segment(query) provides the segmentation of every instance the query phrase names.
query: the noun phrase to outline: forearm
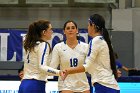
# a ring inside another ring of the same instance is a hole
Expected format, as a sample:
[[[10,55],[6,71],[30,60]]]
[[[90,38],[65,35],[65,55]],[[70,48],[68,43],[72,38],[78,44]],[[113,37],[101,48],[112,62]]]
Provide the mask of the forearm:
[[[85,72],[85,70],[84,66],[79,66],[77,67],[72,67],[65,70],[69,73],[67,74],[73,74],[78,73]]]
[[[41,69],[46,72],[46,74],[55,76],[59,76],[60,74],[60,70],[55,69],[48,66],[41,66]]]
[[[128,72],[129,70],[127,67],[123,66],[122,68],[126,71]]]

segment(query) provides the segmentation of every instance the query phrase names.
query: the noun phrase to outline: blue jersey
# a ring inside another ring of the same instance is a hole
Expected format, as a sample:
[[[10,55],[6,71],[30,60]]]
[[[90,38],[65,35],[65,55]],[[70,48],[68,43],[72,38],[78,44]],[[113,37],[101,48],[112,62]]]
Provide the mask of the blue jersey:
[[[123,65],[121,64],[119,60],[116,59],[115,61],[116,63],[116,68],[118,69],[122,68]]]

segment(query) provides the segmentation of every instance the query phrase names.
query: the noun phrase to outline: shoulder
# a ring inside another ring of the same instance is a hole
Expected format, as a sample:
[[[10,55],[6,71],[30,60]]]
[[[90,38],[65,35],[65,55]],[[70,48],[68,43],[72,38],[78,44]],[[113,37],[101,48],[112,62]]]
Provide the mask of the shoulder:
[[[45,49],[43,48],[50,49],[48,47],[50,46],[48,42],[43,42],[37,41],[36,44],[35,48],[36,50],[41,49]]]
[[[84,41],[79,41],[79,45],[80,44],[84,46],[88,46],[88,43],[82,42]]]
[[[42,42],[38,41],[37,40],[36,45],[41,47],[42,46],[48,46],[50,44],[47,42]]]
[[[87,43],[80,41],[79,42],[80,44],[85,46],[89,45]]]
[[[84,47],[87,48],[88,46],[88,44],[84,42],[80,41],[79,44],[80,46],[84,48]]]
[[[58,48],[64,46],[65,43],[63,42],[59,42],[61,43],[57,43],[54,47],[54,48]]]
[[[97,36],[92,39],[92,40],[97,42],[102,41],[104,40],[103,36]]]
[[[104,40],[103,36],[97,36],[92,39],[92,44],[106,44],[105,40]]]

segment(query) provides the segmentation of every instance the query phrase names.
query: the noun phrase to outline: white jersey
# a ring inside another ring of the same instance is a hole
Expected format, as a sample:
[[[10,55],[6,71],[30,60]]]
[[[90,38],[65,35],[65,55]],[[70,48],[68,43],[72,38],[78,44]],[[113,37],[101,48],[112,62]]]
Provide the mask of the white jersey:
[[[86,71],[90,73],[92,77],[92,83],[95,84],[93,83],[97,82],[105,86],[115,89],[119,90],[119,87],[117,81],[115,79],[111,69],[110,62],[109,50],[108,46],[106,42],[103,38],[102,36],[97,36],[95,37],[91,40],[89,46],[90,44],[89,52],[87,57],[85,61],[87,63],[84,66],[86,70]]]
[[[59,43],[54,46],[52,54],[52,58],[50,66],[56,68],[60,65],[60,69],[63,70],[70,67],[75,67],[81,65],[83,65],[88,51],[88,44],[84,43],[79,41],[77,45],[74,49],[71,48],[64,42]],[[76,92],[81,92],[87,90],[89,90],[89,86],[87,78],[85,73],[83,72],[84,73],[79,73],[68,75],[66,79],[63,81],[60,76],[58,80],[58,87],[59,91],[66,90],[70,90]]]
[[[47,66],[47,65],[50,60],[50,55],[49,51],[50,51],[48,43],[44,42],[37,42],[37,44],[34,49],[35,50],[31,52],[27,52],[25,56],[24,57],[24,75],[23,79],[34,79],[43,81],[47,81],[47,74],[52,75],[59,75],[59,70],[56,70],[52,68]]]

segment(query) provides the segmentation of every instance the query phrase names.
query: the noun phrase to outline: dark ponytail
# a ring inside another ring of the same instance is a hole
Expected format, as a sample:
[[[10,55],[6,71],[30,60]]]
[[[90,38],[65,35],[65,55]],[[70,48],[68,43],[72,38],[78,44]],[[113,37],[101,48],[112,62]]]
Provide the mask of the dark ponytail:
[[[116,65],[115,61],[114,54],[111,42],[109,35],[109,34],[106,28],[104,28],[102,32],[102,34],[105,40],[106,41],[109,48],[110,60],[110,62],[111,68],[115,77],[116,80],[118,78],[117,73]]]
[[[106,28],[105,27],[105,20],[104,19],[101,15],[97,14],[93,14],[95,15],[91,15],[89,19],[89,23],[92,25],[93,24],[95,24],[96,31],[101,33],[103,36],[108,46],[109,50],[110,58],[110,62],[111,68],[116,79],[117,79],[118,76],[117,75],[116,63],[115,62],[114,54],[111,42],[109,34]]]

